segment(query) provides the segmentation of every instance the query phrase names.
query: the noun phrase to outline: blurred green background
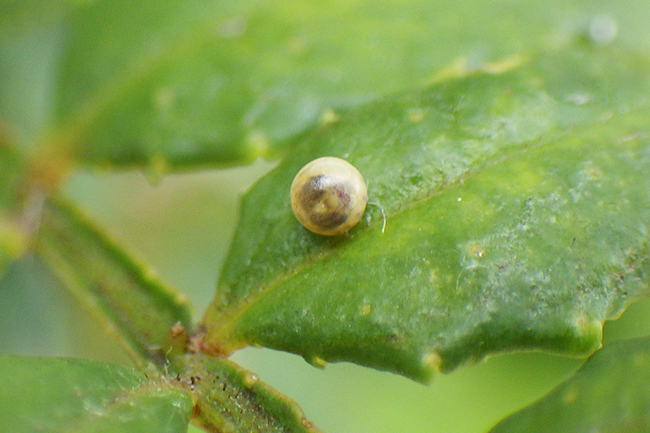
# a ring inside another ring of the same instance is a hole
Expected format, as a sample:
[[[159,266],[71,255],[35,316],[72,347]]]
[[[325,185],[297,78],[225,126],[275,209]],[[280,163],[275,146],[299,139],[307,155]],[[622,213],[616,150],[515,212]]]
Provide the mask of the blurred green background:
[[[537,399],[575,371],[585,361],[535,353],[503,355],[437,378],[427,387],[401,377],[344,363],[329,365],[321,372],[294,355],[253,348],[234,353],[233,359],[294,400],[303,408],[307,417],[326,433],[420,433],[482,433],[504,416]],[[63,191],[141,261],[150,264],[161,278],[186,294],[192,302],[197,321],[214,294],[219,269],[236,224],[238,196],[273,165],[259,161],[249,167],[167,176],[154,185],[140,172],[109,172],[74,170]],[[78,357],[129,364],[129,360],[94,315],[59,286],[58,282],[35,257],[28,255],[11,265],[0,281],[0,353]],[[36,132],[46,128],[51,115],[54,48],[60,36],[57,25],[45,25],[15,39],[12,44],[0,44],[0,56],[7,61],[0,63],[0,113],[22,127],[22,135],[16,138],[25,148],[37,145]],[[536,19],[539,9],[551,10],[545,20],[531,21],[527,37],[536,41],[548,20],[556,23],[543,37],[548,45],[557,45],[595,16],[606,12],[627,23],[619,29],[619,40],[643,50],[649,47],[647,15],[634,13],[647,0],[607,1],[576,1],[557,17],[548,4],[565,2],[503,2],[502,10],[515,10],[514,4]],[[620,319],[605,325],[605,341],[650,334],[650,300],[644,300],[633,305]],[[516,27],[513,20],[501,22],[497,46],[463,45],[466,54],[483,60],[487,53],[507,54],[527,42],[510,37],[508,27]],[[460,54],[456,46],[440,46],[440,59],[450,62]],[[470,19],[476,34],[481,32],[482,13],[456,17],[459,21]],[[61,17],[48,13],[43,22],[51,24]],[[462,35],[469,41],[480,40],[481,34]],[[435,66],[427,63],[415,69],[429,70]],[[0,4],[11,7],[21,3],[10,1]],[[11,26],[5,26],[3,32],[12,32]],[[490,9],[490,3],[476,2]],[[450,32],[450,40],[460,36]]]
[[[345,363],[328,365],[322,372],[296,356],[264,349],[251,348],[235,353],[232,359],[258,374],[263,380],[297,401],[309,418],[326,433],[423,432],[472,433],[484,432],[502,417],[540,397],[578,368],[584,361],[536,353],[512,354],[495,357],[476,365],[466,367],[449,375],[438,375],[430,386],[424,386],[398,376]],[[167,176],[154,186],[139,172],[116,173],[75,171],[64,187],[66,195],[76,200],[88,215],[106,228],[116,240],[123,243],[140,260],[150,264],[162,279],[186,293],[192,302],[197,320],[213,295],[219,269],[236,223],[238,199],[242,192],[271,167],[269,163],[259,161],[249,167],[189,174]],[[98,320],[58,285],[56,281],[35,258],[28,256],[12,265],[0,283],[0,350],[4,353],[73,356],[126,363],[130,362]],[[605,341],[650,334],[650,301],[641,301],[630,308],[621,319],[606,324]]]

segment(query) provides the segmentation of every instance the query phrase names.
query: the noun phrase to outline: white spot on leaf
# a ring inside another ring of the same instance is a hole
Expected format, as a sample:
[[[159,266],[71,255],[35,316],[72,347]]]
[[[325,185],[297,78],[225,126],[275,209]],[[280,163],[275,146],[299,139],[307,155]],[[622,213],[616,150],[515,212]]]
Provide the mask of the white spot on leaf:
[[[614,40],[618,31],[618,23],[611,16],[602,14],[595,17],[591,22],[589,28],[589,36],[592,41],[598,44],[608,44]]]

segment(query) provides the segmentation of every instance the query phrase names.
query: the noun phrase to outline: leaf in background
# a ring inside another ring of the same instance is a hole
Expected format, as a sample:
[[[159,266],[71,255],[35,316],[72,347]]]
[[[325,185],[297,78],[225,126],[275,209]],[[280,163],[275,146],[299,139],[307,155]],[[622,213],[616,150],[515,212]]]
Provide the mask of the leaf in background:
[[[43,212],[37,250],[44,260],[60,278],[64,285],[88,304],[90,308],[102,314],[116,330],[121,341],[135,359],[146,362],[153,360],[162,366],[170,344],[174,345],[172,327],[179,321],[187,331],[192,328],[191,315],[187,301],[182,295],[165,286],[145,267],[136,263],[102,233],[83,218],[68,205],[53,201],[48,201]],[[176,326],[177,334],[183,333]]]
[[[175,358],[173,367],[181,371],[177,379],[189,384],[191,390],[195,392],[196,399],[193,423],[205,427],[207,431],[261,433],[279,432],[294,433],[318,433],[317,429],[307,420],[296,404],[264,383],[254,374],[225,359],[210,358],[199,354],[193,354]]]
[[[27,249],[28,243],[24,228],[25,221],[21,221],[15,208],[22,171],[22,160],[13,149],[8,146],[4,140],[3,131],[0,124],[0,277],[2,276],[5,266],[22,255]]]
[[[176,0],[128,2],[107,0],[77,4],[51,33],[47,44],[13,44],[5,56],[0,51],[0,65],[19,65],[8,71],[10,87],[0,80],[0,95],[7,93],[21,100],[32,94],[46,98],[45,113],[33,109],[37,118],[23,118],[31,111],[18,109],[10,101],[8,111],[22,116],[8,116],[24,134],[58,148],[70,148],[86,162],[149,167],[153,172],[207,165],[245,163],[266,152],[310,126],[329,108],[351,107],[383,95],[421,84],[434,72],[460,57],[475,66],[524,49],[562,43],[586,29],[597,14],[606,14],[619,25],[622,40],[647,46],[650,32],[643,17],[648,5],[644,0],[596,3],[592,0],[525,2],[502,0],[490,3],[475,1],[387,0],[380,2],[365,0],[318,2],[264,0],[230,1],[203,0],[191,2]],[[45,80],[35,80],[24,73],[39,70],[29,62],[15,62],[18,52],[36,53],[39,47],[50,47],[42,54]],[[38,13],[31,21],[17,20],[21,26],[43,26]],[[46,131],[38,138],[29,134],[34,130]]]
[[[36,21],[46,20],[54,15],[57,15],[64,11],[71,5],[75,3],[75,0],[2,0],[0,3],[0,29],[15,30],[21,27],[32,27]]]
[[[248,192],[243,201],[241,220],[213,302],[204,315],[206,352],[223,354],[247,345],[261,345],[300,354],[313,364],[345,360],[402,374],[425,382],[436,369],[446,371],[496,352],[530,349],[586,356],[600,345],[602,321],[619,316],[627,304],[649,291],[650,195],[649,61],[645,55],[627,54],[619,49],[583,46],[490,64],[485,71],[449,77],[426,91],[390,98],[339,115],[341,121],[315,131],[296,146],[296,151]],[[330,239],[311,234],[298,224],[291,212],[288,194],[293,175],[310,159],[325,155],[344,157],[359,169],[368,183],[370,205],[363,222],[348,235]]]
[[[647,432],[650,428],[650,338],[639,338],[619,341],[605,347],[592,356],[576,374],[539,401],[503,420],[492,429],[490,433],[525,432],[529,433],[556,432],[599,432],[603,433],[626,432]]]
[[[36,153],[44,162],[44,172],[36,173],[30,165],[30,153],[38,146],[35,135],[51,125],[53,89],[57,60],[60,50],[62,18],[72,5],[73,0],[0,0],[0,276],[6,264],[18,258],[27,250],[36,227],[36,221],[43,199],[39,175],[47,176],[59,168],[51,154]]]
[[[0,356],[0,429],[12,433],[44,431],[50,432],[155,433],[185,433],[192,410],[192,401],[188,393],[170,385],[161,379],[154,380],[135,370],[112,364],[105,364],[77,359],[12,356]]]
[[[53,111],[56,94],[55,89],[57,66],[61,52],[63,18],[74,2],[73,0],[0,0],[0,135],[6,135],[8,145],[33,149],[37,145],[38,139],[37,135],[52,126]]]

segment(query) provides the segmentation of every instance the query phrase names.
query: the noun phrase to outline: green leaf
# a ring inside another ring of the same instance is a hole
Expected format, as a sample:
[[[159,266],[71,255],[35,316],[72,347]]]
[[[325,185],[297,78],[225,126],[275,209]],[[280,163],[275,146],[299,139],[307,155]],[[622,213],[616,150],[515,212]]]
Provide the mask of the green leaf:
[[[172,433],[186,432],[192,409],[192,401],[188,393],[170,385],[161,379],[153,380],[134,370],[117,365],[67,358],[60,359],[18,356],[0,356],[0,417],[3,431],[18,433],[42,432],[127,433],[165,432]]]
[[[9,146],[6,142],[0,128],[0,210],[7,211],[13,208],[17,198],[20,179],[23,169],[23,161],[14,149]]]
[[[28,242],[26,234],[28,221],[19,217],[15,207],[18,200],[18,194],[23,166],[23,162],[16,152],[5,143],[2,129],[0,127],[0,276],[2,276],[5,266],[9,263],[18,258],[27,250]]]
[[[576,374],[539,401],[503,420],[492,429],[490,433],[524,432],[592,432],[612,433],[617,432],[638,433],[647,432],[650,428],[650,338],[643,338],[619,341],[605,347],[592,356]]]
[[[38,141],[37,135],[52,126],[54,89],[57,64],[61,51],[63,18],[73,0],[1,0],[0,6],[0,134],[11,145],[33,148]]]
[[[184,342],[184,329],[189,330],[192,325],[189,306],[185,297],[162,284],[148,268],[135,262],[101,232],[87,221],[70,206],[56,201],[48,201],[43,212],[37,248],[39,253],[70,291],[88,304],[90,308],[101,314],[110,324],[109,329],[116,331],[121,341],[133,357],[145,363],[152,359],[161,366],[172,347]]]
[[[207,431],[261,433],[279,432],[294,433],[318,433],[317,429],[307,420],[296,404],[264,383],[254,374],[225,359],[210,358],[199,354],[176,357],[172,368],[180,370],[177,380],[188,384],[195,393],[196,399],[193,423],[204,427]]]
[[[632,300],[647,293],[650,280],[649,243],[650,191],[649,58],[614,48],[596,48],[587,45],[505,60],[476,72],[460,71],[425,91],[391,98],[339,115],[340,121],[314,131],[296,144],[296,151],[248,192],[243,201],[241,220],[212,305],[204,314],[206,352],[223,354],[247,345],[261,345],[297,353],[316,365],[346,360],[426,381],[436,369],[447,371],[497,352],[532,349],[584,356],[599,347],[603,320],[617,317]],[[344,157],[359,169],[368,183],[370,205],[364,221],[347,235],[330,239],[311,234],[299,225],[290,210],[288,192],[294,174],[310,159],[325,155]]]
[[[53,123],[47,124],[43,142],[62,147],[87,162],[146,167],[154,172],[204,165],[244,163],[286,145],[285,139],[303,131],[332,108],[351,107],[389,93],[413,87],[427,81],[435,73],[458,58],[475,66],[515,52],[588,36],[594,20],[603,14],[620,30],[622,40],[647,45],[650,33],[644,20],[638,20],[649,8],[644,0],[626,0],[613,7],[607,1],[599,5],[590,0],[556,0],[547,2],[475,1],[386,0],[382,1],[352,0],[323,3],[297,0],[198,1],[190,2],[178,0],[126,2],[115,0],[85,2],[71,11],[60,27],[65,36],[55,48],[57,63],[50,68],[58,73],[56,84],[51,86]]]
[[[31,27],[30,23],[36,22],[40,20],[45,20],[45,22],[54,15],[55,16],[66,10],[68,6],[74,3],[74,0],[2,0],[0,3],[0,29],[15,30],[23,26]],[[45,23],[40,21],[41,25]]]

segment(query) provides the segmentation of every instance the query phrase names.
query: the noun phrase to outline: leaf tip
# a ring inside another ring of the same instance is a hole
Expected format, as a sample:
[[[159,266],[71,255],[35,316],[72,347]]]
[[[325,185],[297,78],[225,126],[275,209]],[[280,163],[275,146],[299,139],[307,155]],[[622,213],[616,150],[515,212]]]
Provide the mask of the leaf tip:
[[[592,319],[584,314],[579,314],[575,319],[575,326],[581,333],[588,334],[599,334],[602,332],[602,328],[603,322],[599,320]]]
[[[150,156],[147,164],[143,167],[143,173],[150,184],[155,186],[159,184],[162,180],[165,175],[169,173],[171,169],[171,165],[165,156],[157,154]]]
[[[587,355],[590,355],[602,346],[603,322],[602,320],[593,319],[583,314],[581,314],[574,318],[574,326],[579,336],[583,336],[585,341],[585,346],[581,352]]]
[[[310,356],[304,356],[304,359],[310,364],[315,367],[320,369],[324,369],[327,363],[326,360],[318,356],[312,355],[308,355]]]
[[[442,358],[439,353],[434,351],[430,351],[423,356],[421,365],[422,369],[422,373],[421,382],[426,383],[431,382],[434,376],[437,372],[441,371],[441,367],[443,362]]]
[[[244,385],[247,389],[251,389],[254,385],[256,385],[259,380],[259,377],[255,374],[250,372],[246,372],[243,376],[243,383]]]

